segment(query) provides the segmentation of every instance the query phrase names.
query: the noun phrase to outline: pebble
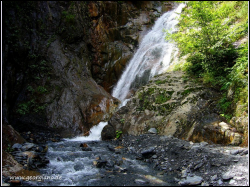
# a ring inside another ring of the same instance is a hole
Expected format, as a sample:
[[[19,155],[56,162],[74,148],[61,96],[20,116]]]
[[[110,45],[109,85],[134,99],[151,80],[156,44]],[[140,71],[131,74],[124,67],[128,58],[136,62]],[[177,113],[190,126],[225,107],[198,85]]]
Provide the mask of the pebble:
[[[229,183],[230,184],[234,184],[236,181],[233,179],[231,179]]]
[[[181,177],[183,178],[187,177],[188,173],[187,175],[187,170],[186,169],[182,170],[181,174],[182,173]]]
[[[200,142],[200,144],[202,147],[208,145],[208,143],[203,141],[204,142]]]
[[[147,131],[152,134],[157,134],[157,129],[153,128],[151,128]]]
[[[138,184],[147,184],[148,182],[141,179],[135,179],[135,183]]]
[[[246,155],[248,154],[248,150],[245,150],[240,153],[241,156]]]
[[[152,158],[155,159],[157,158],[157,155],[153,155]]]
[[[22,148],[22,151],[26,151],[34,147],[36,145],[33,143],[26,143],[22,146],[21,150]]]
[[[219,185],[223,184],[222,180],[220,179],[219,178],[218,183]]]
[[[155,150],[155,147],[151,147],[146,149],[145,149],[141,151],[141,153],[144,157],[145,156],[149,154],[155,153],[154,148]]]
[[[209,186],[209,183],[205,182],[202,182],[201,186]]]
[[[105,167],[105,166],[107,162],[108,161],[102,160],[95,160],[94,162],[93,160],[93,166],[94,164],[97,168],[101,168]]]
[[[233,178],[233,175],[230,173],[226,173],[222,175],[222,179],[224,180],[228,180]]]
[[[203,179],[202,177],[198,176],[194,176],[192,177],[188,177],[185,179],[180,181],[179,184],[182,185],[197,185],[201,184],[201,183]]]
[[[21,149],[22,147],[22,145],[18,143],[15,143],[12,147],[12,149]]]
[[[229,154],[236,155],[239,153],[239,150],[233,150],[229,152],[231,153]]]
[[[211,177],[211,180],[214,181],[218,179],[218,177],[219,176],[215,175]]]

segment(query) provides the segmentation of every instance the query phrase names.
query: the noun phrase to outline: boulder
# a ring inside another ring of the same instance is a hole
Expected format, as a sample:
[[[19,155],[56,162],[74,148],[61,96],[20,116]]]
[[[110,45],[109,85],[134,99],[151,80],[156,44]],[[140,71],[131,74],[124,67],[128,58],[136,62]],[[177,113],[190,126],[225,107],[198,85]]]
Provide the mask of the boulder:
[[[101,133],[101,139],[104,140],[110,140],[116,138],[116,130],[112,125],[108,124],[109,125],[106,125],[103,129]]]

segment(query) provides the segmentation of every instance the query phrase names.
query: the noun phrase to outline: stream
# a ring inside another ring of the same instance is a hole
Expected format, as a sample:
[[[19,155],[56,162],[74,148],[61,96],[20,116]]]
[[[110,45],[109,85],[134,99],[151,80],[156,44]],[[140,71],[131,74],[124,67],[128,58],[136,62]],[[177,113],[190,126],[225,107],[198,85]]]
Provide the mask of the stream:
[[[28,181],[26,185],[38,186],[112,186],[135,185],[157,185],[161,186],[176,185],[176,183],[170,183],[166,181],[173,181],[169,176],[159,175],[159,171],[154,170],[154,163],[146,163],[141,160],[137,160],[136,154],[133,154],[123,147],[120,140],[106,141],[101,141],[100,138],[101,129],[106,125],[106,122],[102,122],[97,126],[92,127],[89,137],[78,137],[71,139],[65,139],[59,142],[53,142],[48,144],[49,148],[46,156],[50,161],[46,168],[38,170],[44,178],[44,180],[38,181]],[[87,149],[80,146],[84,144],[87,145]]]
[[[129,150],[124,148],[119,140],[108,141],[101,141],[101,131],[108,122],[102,122],[92,128],[89,137],[78,137],[70,139],[65,139],[59,142],[52,142],[48,144],[48,151],[46,155],[50,162],[46,168],[39,170],[40,174],[51,178],[40,181],[29,181],[27,185],[56,186],[62,186],[66,185],[75,186],[103,186],[142,185],[160,185],[162,186],[177,185],[173,178],[165,174],[159,174],[159,171],[154,169],[155,164],[151,162],[144,162],[138,158],[136,154],[132,154]],[[138,87],[137,83],[141,86],[140,82],[147,83],[151,77],[166,70],[169,65],[171,56],[173,49],[173,45],[165,40],[164,28],[170,32],[175,31],[175,25],[178,23],[177,18],[182,9],[184,5],[180,4],[177,8],[164,14],[156,21],[154,26],[144,37],[137,51],[132,59],[128,64],[113,91],[112,96],[116,97],[122,102],[122,106],[125,105],[127,97],[131,89]]]

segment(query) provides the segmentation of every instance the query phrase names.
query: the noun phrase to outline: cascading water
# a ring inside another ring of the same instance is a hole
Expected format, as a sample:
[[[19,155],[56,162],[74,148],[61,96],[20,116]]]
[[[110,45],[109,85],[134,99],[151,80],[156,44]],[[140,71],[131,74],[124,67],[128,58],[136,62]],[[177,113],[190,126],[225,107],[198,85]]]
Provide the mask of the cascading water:
[[[143,39],[139,46],[137,51],[131,60],[128,64],[117,84],[113,90],[112,95],[117,98],[121,101],[124,102],[128,95],[131,89],[133,83],[135,84],[136,79],[144,79],[148,80],[155,75],[162,73],[169,67],[170,59],[173,47],[173,45],[165,40],[165,35],[163,30],[168,30],[171,34],[171,32],[175,31],[175,27],[179,20],[176,19],[184,6],[184,4],[180,4],[176,9],[166,13],[161,16],[156,22],[152,29]],[[140,80],[144,83],[146,81]]]
[[[101,170],[93,166],[93,160],[95,160],[97,156],[106,157],[107,159],[114,158],[118,159],[119,157],[110,151],[107,147],[108,143],[101,140],[101,131],[108,122],[101,122],[96,126],[92,127],[90,131],[90,135],[87,137],[82,136],[56,143],[49,143],[49,148],[47,154],[47,156],[50,162],[47,168],[41,170],[40,172],[44,175],[54,176],[59,175],[60,180],[48,180],[41,182],[31,182],[30,185],[51,185],[55,186],[60,185],[106,185],[100,182],[103,174],[100,174]],[[135,87],[136,81],[146,75],[146,82],[154,75],[162,73],[168,68],[173,46],[165,40],[163,28],[173,33],[174,28],[177,23],[177,17],[184,5],[180,4],[175,10],[163,14],[156,22],[152,29],[144,38],[141,43],[139,48],[134,56],[127,66],[125,70],[113,91],[112,95],[120,100],[125,104],[127,96],[132,88]],[[136,175],[145,174],[150,174],[154,173],[154,170],[150,169],[146,166],[142,166],[136,159],[131,160],[129,154],[123,164],[131,170],[131,174],[127,175],[117,175],[118,179],[125,180],[137,176],[133,173],[139,173]],[[78,144],[86,142],[91,146],[92,151],[82,151]],[[105,179],[108,185],[112,185],[109,179]]]

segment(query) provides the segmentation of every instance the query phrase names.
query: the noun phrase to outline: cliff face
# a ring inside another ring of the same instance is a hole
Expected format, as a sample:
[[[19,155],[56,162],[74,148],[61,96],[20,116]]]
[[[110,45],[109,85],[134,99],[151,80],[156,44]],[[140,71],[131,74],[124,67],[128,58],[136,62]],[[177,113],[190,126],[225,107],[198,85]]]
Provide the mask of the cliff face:
[[[153,133],[163,135],[172,136],[190,141],[197,142],[205,141],[211,143],[238,145],[244,141],[243,132],[239,129],[230,124],[225,123],[223,117],[219,116],[221,112],[218,105],[218,101],[220,97],[220,93],[211,88],[204,85],[197,80],[189,77],[180,71],[173,71],[156,76],[151,79],[150,83],[137,90],[135,94],[125,106],[120,108],[110,119],[107,126],[105,126],[102,132],[102,138],[104,139],[115,138],[115,132],[120,131],[124,134],[136,135],[148,133]]]
[[[141,39],[159,16],[165,11],[172,8],[170,3],[150,2],[105,2],[65,2],[61,1],[13,2],[3,2],[3,122],[11,124],[17,129],[21,130],[27,127],[49,127],[61,132],[64,137],[76,135],[88,132],[91,127],[101,121],[109,119],[119,102],[109,94],[112,88],[119,78],[123,69],[132,56]]]

